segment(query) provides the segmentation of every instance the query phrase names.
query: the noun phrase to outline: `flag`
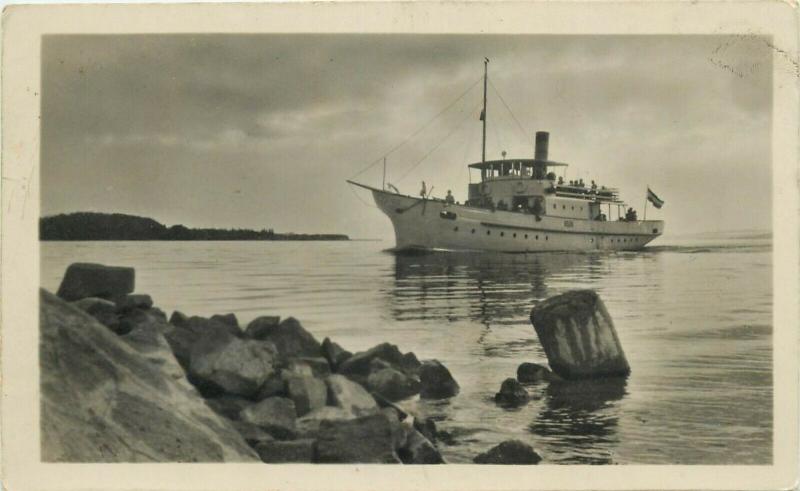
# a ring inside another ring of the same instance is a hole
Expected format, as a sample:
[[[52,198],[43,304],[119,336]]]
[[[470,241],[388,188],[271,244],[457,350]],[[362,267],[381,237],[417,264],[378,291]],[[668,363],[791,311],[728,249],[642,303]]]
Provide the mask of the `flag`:
[[[661,208],[665,202],[661,199],[648,187],[647,190],[647,200],[651,202],[657,209]]]
[[[482,109],[480,114],[479,119],[480,121],[484,121],[485,119],[485,109]]]

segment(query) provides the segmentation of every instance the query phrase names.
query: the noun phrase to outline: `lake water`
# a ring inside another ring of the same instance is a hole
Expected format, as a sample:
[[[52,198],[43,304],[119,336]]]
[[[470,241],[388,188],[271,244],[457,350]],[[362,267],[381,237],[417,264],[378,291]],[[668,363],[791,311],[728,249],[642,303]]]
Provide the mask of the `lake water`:
[[[137,291],[148,293],[167,314],[176,309],[192,315],[235,312],[243,325],[258,315],[295,316],[321,341],[326,335],[353,352],[388,340],[422,359],[437,358],[449,368],[462,388],[458,397],[443,401],[405,400],[402,405],[437,420],[438,427],[452,434],[453,444],[440,447],[450,462],[466,462],[500,441],[513,438],[529,442],[543,457],[543,463],[636,464],[769,464],[772,460],[772,260],[770,234],[740,233],[660,239],[644,252],[568,254],[440,254],[401,257],[381,251],[394,244],[384,242],[44,242],[41,250],[43,287],[55,292],[68,263],[86,261],[135,267]],[[517,366],[524,361],[547,363],[529,319],[530,308],[544,298],[575,288],[597,289],[613,319],[633,372],[627,381],[531,386],[533,400],[519,409],[498,408],[492,399],[504,378],[515,376]]]

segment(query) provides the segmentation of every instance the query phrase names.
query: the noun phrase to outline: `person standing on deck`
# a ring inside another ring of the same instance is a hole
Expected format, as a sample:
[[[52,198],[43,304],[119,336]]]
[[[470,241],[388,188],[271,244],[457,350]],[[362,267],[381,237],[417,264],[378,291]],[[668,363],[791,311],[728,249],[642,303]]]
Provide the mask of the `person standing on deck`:
[[[423,199],[426,198],[427,194],[427,191],[425,181],[422,181],[421,184],[421,188],[420,195]]]
[[[451,190],[448,190],[445,198],[445,202],[448,204],[455,204],[455,200],[451,192]]]

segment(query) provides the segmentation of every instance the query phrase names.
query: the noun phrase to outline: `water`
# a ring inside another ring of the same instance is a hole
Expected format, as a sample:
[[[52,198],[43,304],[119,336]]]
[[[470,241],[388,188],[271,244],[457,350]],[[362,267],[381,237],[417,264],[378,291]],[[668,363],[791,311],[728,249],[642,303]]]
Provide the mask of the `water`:
[[[438,427],[451,433],[454,442],[440,447],[450,462],[470,462],[476,454],[510,437],[531,443],[548,463],[635,464],[769,464],[772,460],[772,402],[771,247],[769,234],[750,233],[686,237],[636,253],[580,254],[442,254],[398,257],[381,251],[393,244],[382,242],[122,242],[42,243],[42,286],[55,291],[69,262],[83,261],[132,266],[137,270],[137,291],[149,293],[164,311],[178,310],[195,315],[235,312],[243,324],[261,314],[296,316],[320,340],[327,335],[353,352],[388,340],[422,359],[435,358],[445,363],[461,386],[461,393],[451,400],[432,402],[413,399],[401,404],[437,420]],[[628,381],[529,387],[534,400],[519,409],[503,409],[491,400],[504,378],[514,377],[519,362],[547,362],[528,318],[531,307],[544,298],[575,288],[597,289],[612,316],[633,371]]]

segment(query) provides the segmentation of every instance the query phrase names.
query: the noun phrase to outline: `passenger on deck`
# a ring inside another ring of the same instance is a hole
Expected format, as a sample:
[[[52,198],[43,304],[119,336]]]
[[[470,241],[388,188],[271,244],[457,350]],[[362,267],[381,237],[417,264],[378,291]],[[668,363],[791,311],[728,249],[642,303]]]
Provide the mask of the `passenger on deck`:
[[[558,183],[559,185],[563,185],[564,183],[563,176],[559,176],[558,179]]]
[[[423,181],[422,180],[421,185],[420,195],[423,199],[427,197],[427,191],[425,181]]]
[[[596,190],[597,188],[597,186],[594,180],[592,180],[591,183],[591,188],[592,190]]]
[[[452,194],[451,190],[448,190],[445,198],[445,202],[448,204],[455,204],[455,200]]]

